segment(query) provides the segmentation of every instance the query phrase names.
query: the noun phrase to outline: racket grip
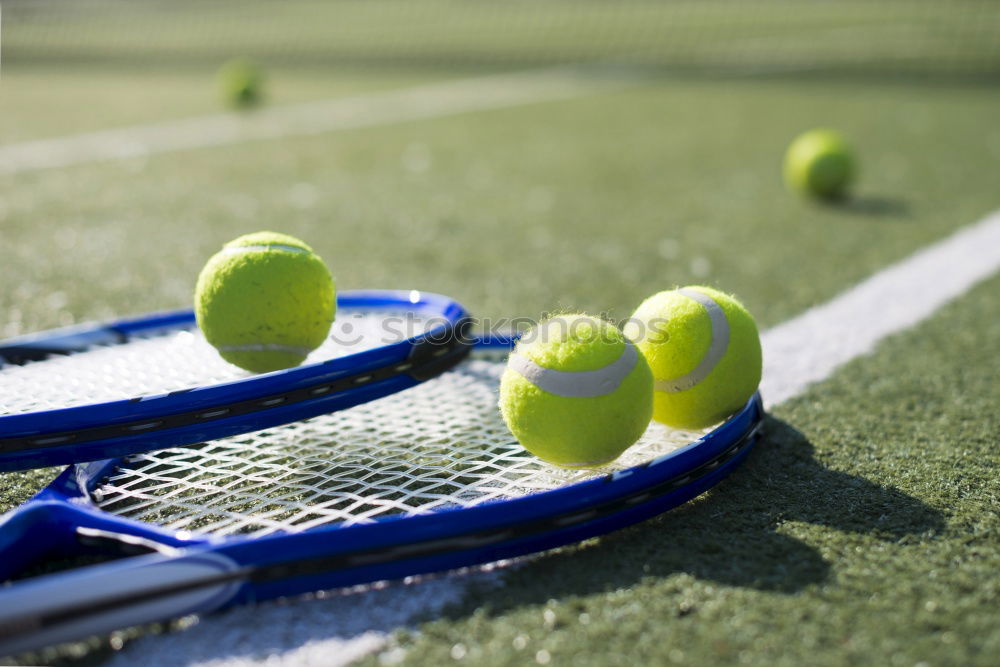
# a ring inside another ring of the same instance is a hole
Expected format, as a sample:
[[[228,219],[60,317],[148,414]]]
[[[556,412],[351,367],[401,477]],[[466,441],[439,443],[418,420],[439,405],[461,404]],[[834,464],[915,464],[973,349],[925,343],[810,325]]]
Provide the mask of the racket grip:
[[[0,655],[13,655],[61,642],[109,632],[126,627],[215,610],[233,598],[249,573],[225,555],[206,551],[188,555],[172,556],[157,554],[141,556],[30,579],[0,589]]]

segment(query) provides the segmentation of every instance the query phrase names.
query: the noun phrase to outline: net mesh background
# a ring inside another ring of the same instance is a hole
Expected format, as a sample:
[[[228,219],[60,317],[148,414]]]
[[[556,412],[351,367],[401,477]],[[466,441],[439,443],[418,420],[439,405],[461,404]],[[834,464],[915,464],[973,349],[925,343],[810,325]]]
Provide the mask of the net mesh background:
[[[136,67],[160,63],[171,67],[214,64],[238,54],[270,64],[325,65],[329,64],[497,67],[596,62],[610,62],[695,70],[811,68],[848,71],[993,75],[1000,73],[1000,3],[991,0],[593,0],[6,0],[3,4],[3,48],[7,63],[104,62]]]
[[[330,524],[351,525],[393,516],[426,514],[450,508],[469,507],[556,488],[642,463],[693,442],[704,433],[673,431],[653,423],[641,439],[613,464],[594,470],[568,470],[549,465],[525,451],[507,430],[496,404],[505,353],[479,353],[438,378],[399,393],[340,412],[276,428],[199,445],[137,455],[129,459],[93,489],[92,497],[101,510],[175,529],[226,535],[295,532]]]
[[[135,340],[126,345],[99,347],[75,355],[57,356],[22,366],[13,365],[0,368],[0,415],[16,414],[156,395],[191,388],[241,380],[254,375],[224,361],[198,331],[180,331],[171,334]],[[308,364],[337,358],[394,343],[430,330],[441,324],[441,320],[422,318],[411,314],[339,312],[325,343],[311,353],[304,363]]]

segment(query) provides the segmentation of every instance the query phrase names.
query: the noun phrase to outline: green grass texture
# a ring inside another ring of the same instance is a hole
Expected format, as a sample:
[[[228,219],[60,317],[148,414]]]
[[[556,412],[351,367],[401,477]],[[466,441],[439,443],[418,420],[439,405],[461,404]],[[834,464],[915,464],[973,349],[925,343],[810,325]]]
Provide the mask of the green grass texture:
[[[996,204],[993,165],[1000,157],[999,90],[980,86],[935,87],[746,79],[684,81],[656,79],[619,92],[597,94],[573,100],[314,136],[260,142],[4,176],[0,223],[9,242],[0,246],[0,263],[7,275],[24,277],[0,293],[0,335],[10,336],[63,324],[190,305],[194,279],[206,259],[232,237],[269,228],[305,239],[328,262],[342,289],[382,287],[437,291],[456,296],[481,317],[537,316],[545,310],[577,309],[626,318],[644,297],[667,286],[705,282],[737,293],[764,326],[776,324],[988,212]],[[781,157],[790,138],[812,126],[836,126],[855,144],[861,166],[856,196],[840,205],[824,206],[787,194],[781,181]]]

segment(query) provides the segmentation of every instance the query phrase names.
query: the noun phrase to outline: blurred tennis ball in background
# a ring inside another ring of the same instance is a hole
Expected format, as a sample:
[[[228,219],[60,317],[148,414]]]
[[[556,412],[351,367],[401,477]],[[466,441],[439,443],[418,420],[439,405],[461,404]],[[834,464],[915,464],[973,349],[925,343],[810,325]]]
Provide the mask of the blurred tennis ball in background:
[[[791,143],[785,155],[784,164],[784,178],[789,188],[801,193],[821,198],[830,199],[844,196],[853,180],[856,172],[856,162],[853,152],[841,135],[834,131],[825,129],[816,129],[801,134]]]
[[[243,59],[233,59],[223,64],[219,69],[217,75],[218,83],[224,102],[228,105],[235,108],[247,108],[259,104],[263,98],[263,90],[264,78],[260,68],[250,61]]]
[[[754,319],[735,298],[708,287],[694,286],[655,294],[642,303],[624,327],[624,331],[646,357],[654,376],[654,419],[673,428],[703,428],[720,422],[743,407],[756,390],[761,378],[762,362],[761,344]]]
[[[511,355],[501,380],[499,404],[504,420],[516,438],[527,450],[546,461],[567,467],[593,467],[612,461],[639,438],[648,426],[652,412],[652,374],[641,353],[613,324],[585,314],[571,314],[551,318],[526,332]]]
[[[267,372],[300,365],[309,353],[324,342],[334,318],[336,305],[334,281],[326,265],[307,244],[291,236],[270,232],[259,232],[240,237],[228,243],[208,261],[198,277],[195,294],[195,309],[198,325],[206,338],[229,363],[254,372]]]

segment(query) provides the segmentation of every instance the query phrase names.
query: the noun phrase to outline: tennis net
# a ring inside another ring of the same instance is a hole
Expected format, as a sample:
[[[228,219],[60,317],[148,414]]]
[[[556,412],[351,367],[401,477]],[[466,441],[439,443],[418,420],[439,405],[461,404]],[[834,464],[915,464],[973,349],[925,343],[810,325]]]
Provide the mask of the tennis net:
[[[270,64],[509,68],[517,66],[599,62],[692,71],[805,69],[913,74],[1000,75],[1000,2],[993,0],[490,0],[8,0],[3,3],[2,55],[7,64],[106,62],[135,65],[199,66],[239,55]]]

